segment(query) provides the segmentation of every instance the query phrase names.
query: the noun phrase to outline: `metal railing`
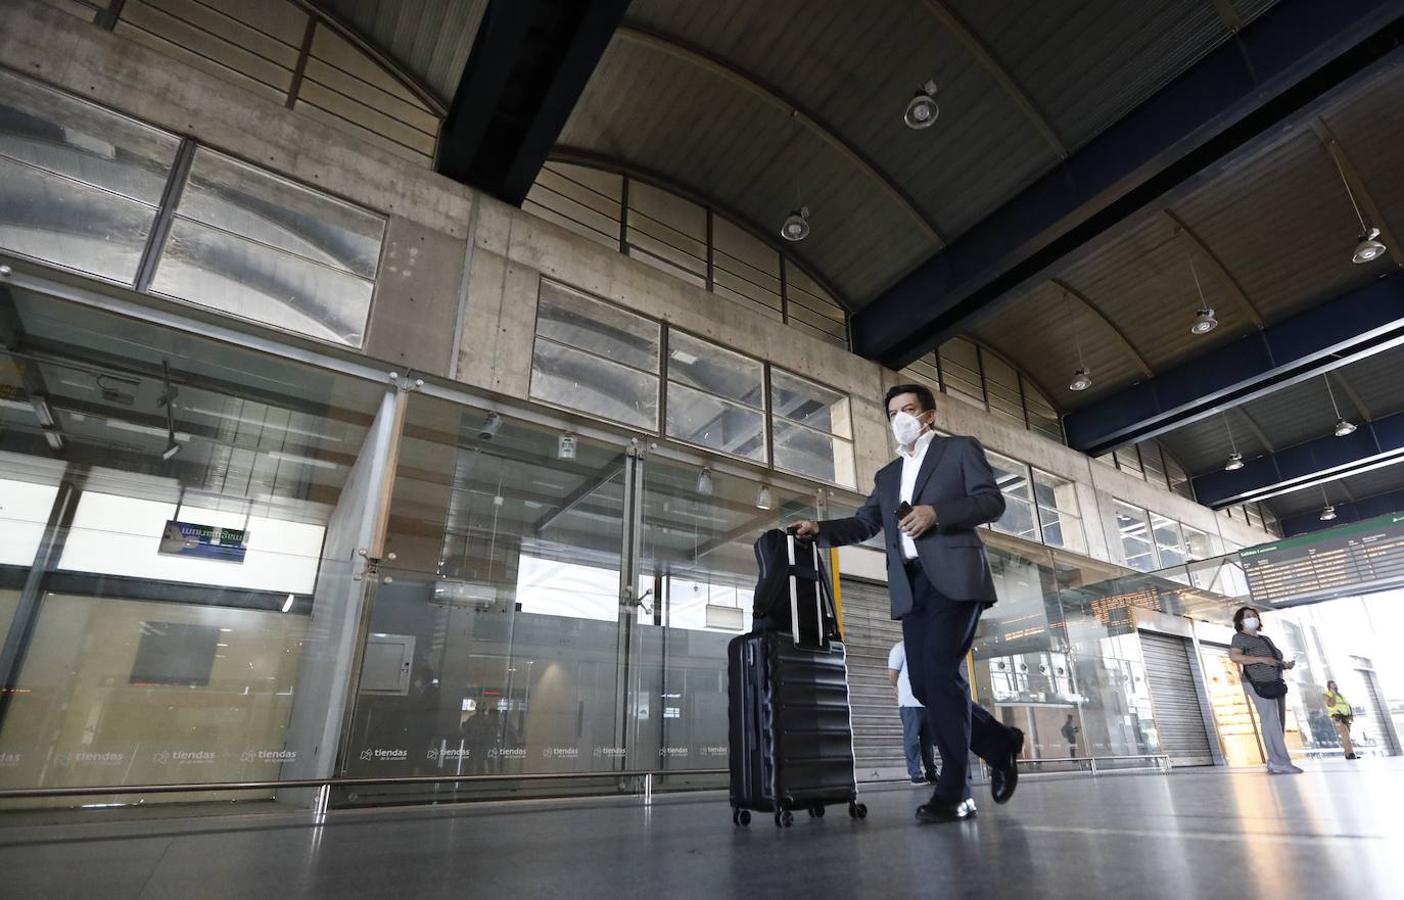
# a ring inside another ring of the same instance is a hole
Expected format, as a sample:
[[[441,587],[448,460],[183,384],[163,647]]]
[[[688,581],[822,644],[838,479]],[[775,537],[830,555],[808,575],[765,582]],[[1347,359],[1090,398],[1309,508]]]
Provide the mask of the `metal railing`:
[[[105,796],[127,794],[249,791],[303,788],[317,788],[325,792],[335,787],[391,786],[448,783],[481,783],[497,781],[529,782],[581,779],[641,779],[640,794],[651,800],[654,778],[690,777],[728,775],[727,768],[701,769],[623,770],[593,772],[394,776],[338,777],[253,781],[81,786],[41,788],[0,789],[0,800],[84,796]]]

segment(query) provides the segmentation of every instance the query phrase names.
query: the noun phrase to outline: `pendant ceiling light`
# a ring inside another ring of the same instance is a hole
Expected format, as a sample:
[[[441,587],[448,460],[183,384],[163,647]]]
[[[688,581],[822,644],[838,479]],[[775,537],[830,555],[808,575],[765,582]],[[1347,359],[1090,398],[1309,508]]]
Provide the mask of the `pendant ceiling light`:
[[[1334,429],[1334,436],[1339,437],[1345,437],[1357,431],[1357,426],[1341,415],[1330,381],[1329,375],[1323,375],[1333,409],[1337,420]]]
[[[1364,219],[1338,156],[1334,151],[1332,155],[1344,184],[1360,225],[1361,232],[1352,256],[1353,264],[1363,264],[1371,262],[1385,255],[1388,251],[1387,246],[1378,240],[1381,230],[1366,223]],[[1337,147],[1336,142],[1332,141],[1333,149]]]
[[[1225,411],[1222,415],[1231,446],[1231,452],[1225,466],[1225,471],[1236,471],[1244,468],[1244,461],[1241,453],[1237,450],[1235,440],[1232,433],[1231,425]]]
[[[1200,306],[1196,312],[1196,317],[1190,328],[1192,333],[1198,335],[1208,334],[1216,329],[1219,323],[1215,315],[1215,310],[1206,302],[1193,257],[1191,255],[1190,264],[1192,275],[1200,301]]]
[[[757,494],[755,501],[756,508],[762,510],[770,510],[774,509],[774,500],[771,490],[768,486],[762,485]]]
[[[807,220],[809,213],[808,207],[799,207],[791,212],[789,216],[784,220],[780,230],[780,236],[787,241],[796,242],[804,240],[810,232],[810,226]]]
[[[1330,502],[1323,484],[1322,491],[1324,505],[1319,517],[1320,521],[1327,522],[1337,519],[1337,513],[1335,508]]]
[[[903,120],[907,127],[914,130],[920,130],[928,128],[933,125],[939,116],[940,109],[934,98],[938,88],[935,80],[928,80],[909,102],[904,113]]]
[[[1084,359],[1080,339],[1080,327],[1073,312],[1068,292],[1064,291],[1065,315],[1072,327],[1078,362],[1078,366],[1068,386],[1070,391],[1081,392],[1086,390],[1092,386],[1092,378]]]
[[[704,468],[699,474],[697,479],[696,492],[702,496],[712,496],[714,493],[714,484],[710,469]]]

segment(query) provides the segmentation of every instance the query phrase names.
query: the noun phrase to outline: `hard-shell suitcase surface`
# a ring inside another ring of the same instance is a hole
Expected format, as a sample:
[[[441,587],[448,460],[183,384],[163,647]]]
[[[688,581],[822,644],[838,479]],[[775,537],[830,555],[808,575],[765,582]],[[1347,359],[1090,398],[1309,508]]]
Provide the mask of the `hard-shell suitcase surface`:
[[[813,545],[789,536],[788,616],[768,616],[773,626],[783,620],[786,630],[769,629],[735,637],[728,646],[731,801],[734,823],[749,824],[752,810],[773,813],[777,825],[791,825],[794,810],[805,809],[812,816],[823,817],[826,805],[846,803],[851,817],[864,818],[867,810],[857,799],[845,647],[831,635],[837,623],[821,576],[806,584],[806,573],[818,569]]]

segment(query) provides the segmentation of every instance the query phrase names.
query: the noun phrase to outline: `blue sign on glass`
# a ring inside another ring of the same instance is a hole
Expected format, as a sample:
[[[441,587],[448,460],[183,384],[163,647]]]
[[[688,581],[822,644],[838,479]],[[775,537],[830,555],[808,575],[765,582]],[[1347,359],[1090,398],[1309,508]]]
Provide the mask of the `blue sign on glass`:
[[[236,562],[241,563],[245,560],[247,532],[241,529],[219,527],[169,520],[165,526],[159,548],[160,553]]]

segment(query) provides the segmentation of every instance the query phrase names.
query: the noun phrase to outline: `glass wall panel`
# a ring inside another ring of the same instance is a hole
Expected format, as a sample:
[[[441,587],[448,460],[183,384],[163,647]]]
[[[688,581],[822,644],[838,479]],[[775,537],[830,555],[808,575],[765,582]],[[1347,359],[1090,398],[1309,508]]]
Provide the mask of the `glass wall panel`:
[[[714,292],[758,308],[771,317],[778,318],[782,311],[780,256],[776,250],[724,218],[714,216],[712,220]]]
[[[1163,453],[1169,485],[1172,492],[1192,500],[1195,499],[1189,477],[1181,465],[1168,453]]]
[[[363,342],[385,228],[385,218],[201,147],[196,155],[176,211],[176,218],[152,283],[151,290],[298,333],[357,347]]]
[[[36,83],[0,72],[0,245],[8,250],[130,285],[134,284],[140,261],[179,142],[176,137]]]
[[[1164,462],[1160,445],[1154,441],[1147,441],[1138,445],[1138,449],[1146,480],[1159,487],[1165,488],[1169,486]]]
[[[1033,486],[1043,543],[1081,553],[1086,552],[1086,546],[1075,482],[1033,468]]]
[[[763,462],[766,458],[764,400],[764,368],[762,363],[677,331],[669,331],[666,434],[687,442]]]
[[[855,468],[852,439],[851,402],[849,396],[772,367],[771,372],[771,405],[775,468],[849,487],[854,486]]]
[[[1157,550],[1159,568],[1166,568],[1180,565],[1187,561],[1189,557],[1179,522],[1152,512],[1151,517],[1151,526]]]
[[[626,246],[627,255],[659,268],[700,287],[706,287],[707,261],[707,211],[702,207],[645,183],[630,179],[628,187]]]
[[[15,764],[0,766],[0,787],[19,788],[276,779],[309,752],[293,744],[296,704],[333,654],[324,633],[312,627],[328,580],[350,583],[351,560],[322,558],[329,535],[359,501],[347,485],[387,388],[17,289],[0,298],[25,335],[25,346],[7,350],[0,370],[25,372],[0,406],[0,620],[22,613],[30,638],[22,651],[14,692],[0,700],[0,753]],[[105,797],[113,802],[206,800],[209,794]],[[49,798],[9,805],[68,805],[85,799]],[[236,799],[267,799],[272,792],[251,792]],[[328,708],[314,709],[317,724],[327,721]]]
[[[815,516],[815,494],[793,492],[771,484],[772,509],[757,508],[760,481],[713,471],[710,493],[698,493],[698,467],[654,455],[645,460],[643,502],[643,543],[638,585],[648,595],[639,614],[638,655],[629,668],[634,752],[629,753],[630,768],[719,769],[727,766],[727,642],[751,626],[751,605],[756,576],[753,542],[764,530]]]
[[[1029,467],[1019,461],[993,453],[986,453],[994,473],[995,479],[1005,497],[1006,507],[1004,514],[991,526],[997,530],[1037,542],[1040,540],[1040,531],[1033,505],[1029,480]]]
[[[1035,385],[1026,378],[1022,378],[1025,407],[1027,412],[1029,428],[1059,443],[1065,442],[1060,419],[1057,410]]]
[[[541,283],[530,395],[550,404],[650,430],[657,430],[661,325],[547,280]]]
[[[507,416],[493,419],[483,410],[417,394],[409,398],[393,491],[385,553],[395,555],[382,569],[375,590],[344,770],[349,775],[568,773],[617,770],[625,764],[630,699],[623,690],[620,587],[625,467],[624,448],[580,436],[573,461],[557,458],[559,429]],[[422,789],[404,795],[388,788],[359,790],[358,803],[385,796],[421,797]],[[472,789],[442,785],[435,796],[454,796]]]
[[[1187,525],[1182,525],[1188,559],[1193,560],[1203,560],[1218,555],[1212,536],[1205,532]]]
[[[1142,478],[1146,477],[1141,464],[1136,446],[1130,446],[1113,451],[1113,458],[1118,469],[1126,473]]]
[[[979,355],[976,345],[965,339],[956,338],[941,346],[938,350],[944,392],[985,408],[984,386],[980,371]]]
[[[553,222],[616,251],[620,249],[620,225],[623,179],[620,174],[552,161],[543,165],[523,204],[524,210]]]
[[[1157,568],[1155,550],[1149,530],[1146,511],[1119,501],[1114,501],[1114,509],[1119,537],[1126,565],[1139,571],[1148,572]]]
[[[1026,427],[1024,412],[1018,373],[1013,366],[995,354],[980,347],[980,354],[990,412],[1021,427]]]

